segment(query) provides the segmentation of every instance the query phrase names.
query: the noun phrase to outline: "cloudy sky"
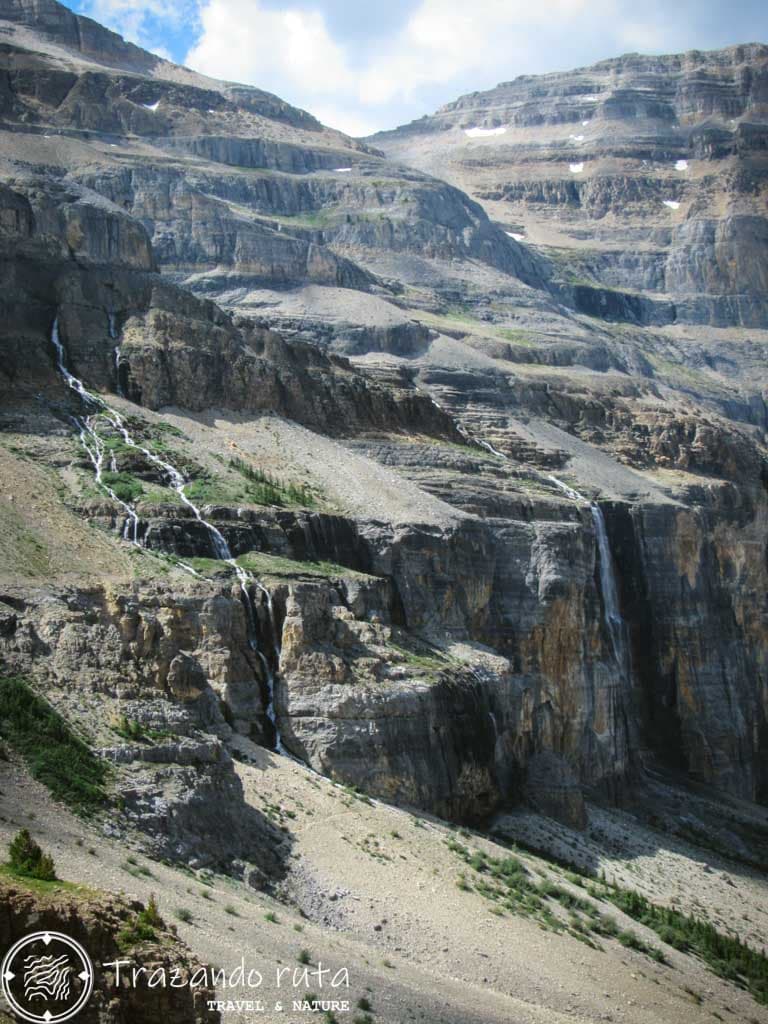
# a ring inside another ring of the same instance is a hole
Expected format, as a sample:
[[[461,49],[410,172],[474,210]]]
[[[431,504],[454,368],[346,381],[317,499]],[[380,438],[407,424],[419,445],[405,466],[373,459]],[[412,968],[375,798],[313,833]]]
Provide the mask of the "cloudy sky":
[[[213,0],[71,0],[69,4],[151,50],[213,76],[258,85],[315,114],[326,123],[358,136],[407,122],[468,91],[484,89],[521,74],[567,69],[630,51],[663,53],[715,48],[739,42],[768,41],[768,4],[762,0],[535,0]]]

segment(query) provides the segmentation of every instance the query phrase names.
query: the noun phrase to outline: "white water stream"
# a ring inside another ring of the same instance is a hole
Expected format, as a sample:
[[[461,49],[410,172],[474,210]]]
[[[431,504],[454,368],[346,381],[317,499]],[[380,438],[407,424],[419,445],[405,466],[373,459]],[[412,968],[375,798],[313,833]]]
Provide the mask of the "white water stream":
[[[626,640],[626,625],[621,614],[618,596],[615,568],[603,512],[598,503],[594,501],[588,501],[594,525],[599,557],[600,582],[603,601],[605,622],[611,639],[616,662],[625,677],[629,680],[631,672],[629,649]],[[546,478],[571,499],[586,503],[588,499],[555,476],[550,474]]]
[[[603,600],[605,622],[610,636],[616,663],[626,680],[631,679],[631,667],[630,654],[626,636],[626,625],[621,615],[614,563],[610,547],[604,515],[598,503],[589,499],[552,474],[547,474],[544,478],[555,486],[571,500],[589,505],[594,526],[599,556],[600,581]],[[473,436],[442,406],[429,394],[430,400],[434,406],[452,419],[459,433],[471,443],[478,445],[493,455],[508,461],[507,456],[487,441]]]
[[[95,410],[84,418],[75,418],[82,444],[93,466],[97,484],[125,511],[127,517],[122,536],[141,547],[138,535],[139,518],[134,506],[120,499],[103,479],[105,447],[93,424],[97,416],[103,416],[120,435],[127,446],[139,452],[162,472],[170,486],[199,523],[208,530],[215,559],[223,561],[232,567],[237,577],[248,619],[249,644],[262,663],[267,679],[268,701],[266,712],[274,728],[276,752],[284,753],[275,710],[274,675],[266,657],[258,648],[256,612],[249,585],[253,584],[265,595],[273,643],[279,665],[280,649],[271,594],[264,586],[237,563],[225,538],[218,528],[204,518],[200,510],[185,493],[187,482],[178,469],[138,442],[132,437],[122,416],[99,397],[86,389],[82,381],[70,373],[66,366],[64,349],[60,338],[58,316],[52,325],[51,340],[56,352],[57,369],[68,386],[79,395],[85,407]],[[116,338],[114,314],[109,314],[110,337]],[[180,561],[181,566],[194,575],[200,576],[190,565]],[[118,344],[115,348],[115,360],[119,375],[120,357]],[[113,454],[110,466],[117,466]]]

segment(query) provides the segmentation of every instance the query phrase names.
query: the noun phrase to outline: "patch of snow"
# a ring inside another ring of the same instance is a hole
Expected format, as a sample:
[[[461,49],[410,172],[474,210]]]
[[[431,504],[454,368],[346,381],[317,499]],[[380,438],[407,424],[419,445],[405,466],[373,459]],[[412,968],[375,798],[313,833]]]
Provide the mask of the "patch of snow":
[[[583,134],[579,135],[575,135],[571,134],[568,139],[575,141],[576,142],[580,142],[584,141],[585,136]]]
[[[578,163],[571,163],[569,166],[570,171],[575,174],[583,171],[584,167],[584,162]]]
[[[159,99],[152,104],[141,104],[144,108],[153,112],[157,110],[159,106]]]
[[[507,130],[506,125],[494,128],[490,128],[474,127],[464,130],[466,135],[471,138],[480,137],[495,136],[504,134]]]
[[[335,173],[348,173],[352,171],[352,167],[340,167],[333,169]]]
[[[675,164],[675,169],[679,171],[686,170],[688,169],[688,161],[684,159],[678,159]]]
[[[517,241],[524,241],[526,236],[520,233],[512,232],[507,231],[506,234],[513,239]]]
[[[582,126],[586,126],[589,124],[589,120],[585,120],[581,122]]]
[[[208,108],[208,111],[207,111],[209,114],[213,114],[217,112],[212,108]]]
[[[599,98],[595,95],[588,95],[583,97],[582,96],[583,101],[590,102],[597,102]]]
[[[673,210],[679,209],[680,205],[679,201],[664,200],[664,205]]]

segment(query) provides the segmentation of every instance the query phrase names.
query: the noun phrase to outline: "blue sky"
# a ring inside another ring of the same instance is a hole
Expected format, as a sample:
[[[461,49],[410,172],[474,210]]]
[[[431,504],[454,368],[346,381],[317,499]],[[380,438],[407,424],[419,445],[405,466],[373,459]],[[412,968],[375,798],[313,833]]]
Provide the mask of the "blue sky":
[[[485,89],[518,75],[568,69],[627,52],[663,53],[716,48],[739,42],[768,42],[768,5],[764,0],[724,3],[713,0],[528,0],[254,0],[77,0],[71,6],[111,27],[142,46],[215,77],[254,84],[316,114],[322,121],[356,136],[396,126],[427,113],[469,91]]]

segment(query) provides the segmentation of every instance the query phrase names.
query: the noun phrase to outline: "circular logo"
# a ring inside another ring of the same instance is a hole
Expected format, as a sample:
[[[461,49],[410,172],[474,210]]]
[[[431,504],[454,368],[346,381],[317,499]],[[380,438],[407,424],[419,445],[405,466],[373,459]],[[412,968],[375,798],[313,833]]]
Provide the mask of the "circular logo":
[[[94,980],[93,966],[85,950],[78,942],[59,932],[47,931],[33,933],[17,941],[7,952],[0,968],[0,987],[11,1009],[21,1020],[35,1024],[58,1024],[73,1019],[86,1005],[92,993]]]

